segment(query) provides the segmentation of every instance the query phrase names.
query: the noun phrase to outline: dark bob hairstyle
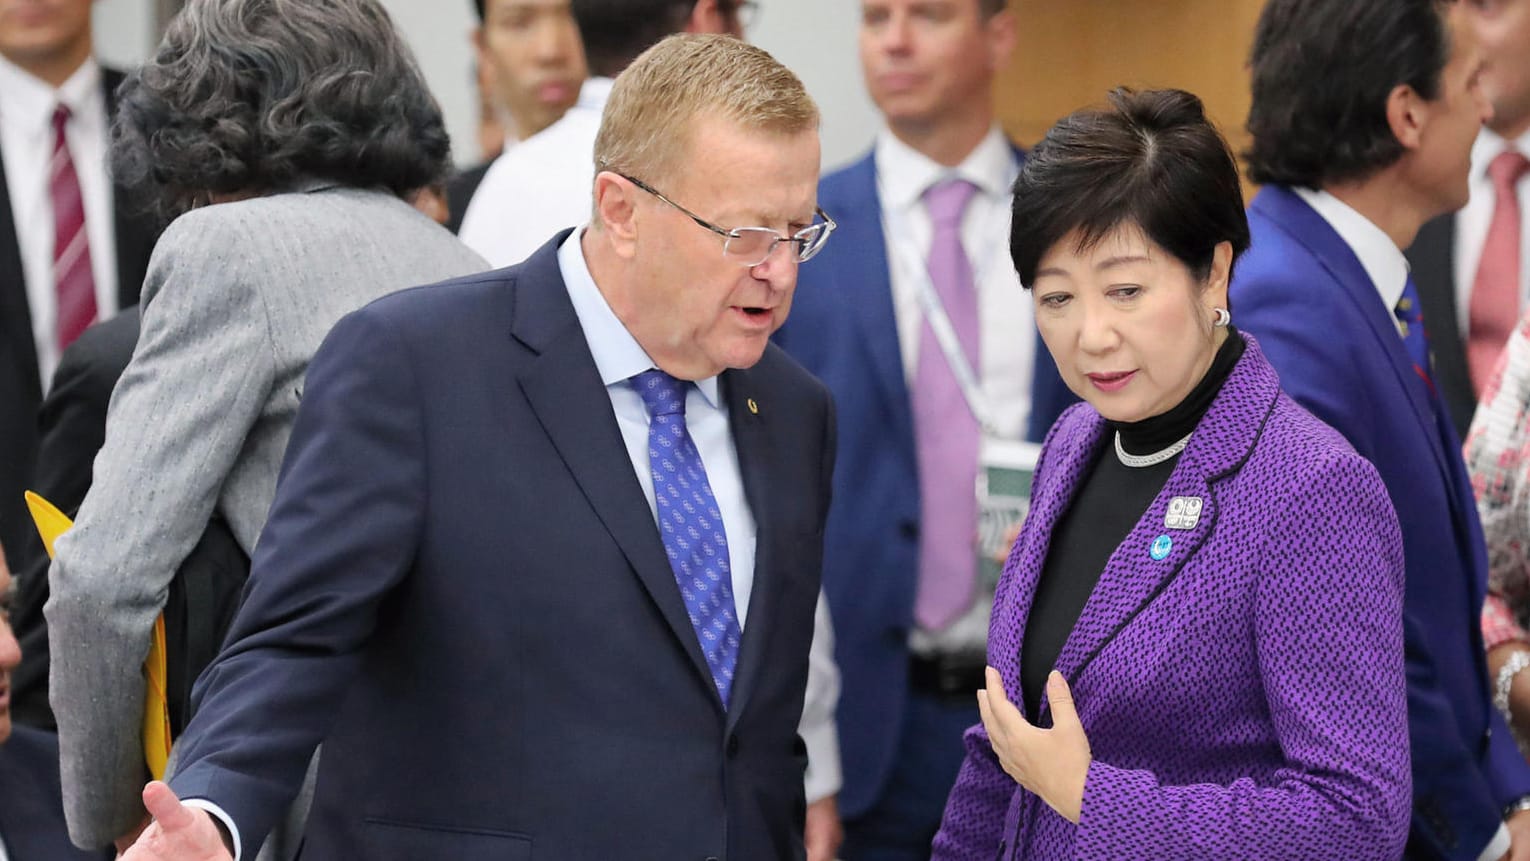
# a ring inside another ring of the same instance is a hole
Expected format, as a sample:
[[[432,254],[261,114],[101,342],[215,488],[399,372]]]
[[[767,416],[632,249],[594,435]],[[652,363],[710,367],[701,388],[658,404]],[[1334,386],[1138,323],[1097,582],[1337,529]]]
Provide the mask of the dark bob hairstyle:
[[[1122,88],[1109,94],[1109,107],[1080,110],[1059,121],[1029,155],[1015,185],[1010,250],[1016,270],[1027,289],[1033,283],[1042,256],[1077,229],[1081,250],[1088,250],[1119,226],[1134,225],[1149,239],[1186,265],[1198,281],[1208,277],[1217,244],[1230,242],[1236,259],[1247,249],[1250,239],[1236,162],[1196,96],[1180,90],[1134,91]]]
[[[354,187],[381,187],[401,196],[442,181],[450,167],[450,147],[441,114],[411,54],[377,0],[191,0],[171,23],[155,56],[132,74],[119,90],[117,119],[113,126],[112,163],[115,179],[166,220],[213,199],[277,193],[306,181],[326,181]]]
[[[1437,98],[1441,73],[1451,54],[1450,37],[1444,16],[1451,0],[1270,0],[1260,15],[1251,52],[1252,102],[1247,124],[1253,142],[1245,154],[1250,179],[1257,183],[1316,188],[1340,182],[1364,179],[1399,159],[1404,151],[1389,125],[1385,108],[1393,88],[1406,84],[1427,101]]]

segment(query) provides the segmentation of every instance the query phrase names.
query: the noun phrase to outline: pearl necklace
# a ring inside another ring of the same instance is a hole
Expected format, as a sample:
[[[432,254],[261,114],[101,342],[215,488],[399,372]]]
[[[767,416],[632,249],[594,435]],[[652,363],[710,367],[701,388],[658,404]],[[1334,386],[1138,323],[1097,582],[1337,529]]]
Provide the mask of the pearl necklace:
[[[1114,445],[1116,454],[1121,463],[1131,468],[1146,468],[1166,461],[1181,453],[1186,447],[1192,435],[1187,435],[1166,448],[1159,451],[1145,455],[1133,455],[1124,450],[1121,439],[1121,433],[1117,431],[1114,437]]]

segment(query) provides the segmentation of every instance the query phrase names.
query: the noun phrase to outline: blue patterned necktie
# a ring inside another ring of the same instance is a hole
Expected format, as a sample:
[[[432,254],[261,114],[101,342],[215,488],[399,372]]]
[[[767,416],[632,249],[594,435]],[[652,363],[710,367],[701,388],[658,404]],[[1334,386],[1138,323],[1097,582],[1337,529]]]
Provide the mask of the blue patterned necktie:
[[[659,370],[651,370],[631,378],[632,385],[641,396],[650,415],[649,458],[661,538],[687,610],[723,704],[727,708],[741,636],[733,593],[727,543],[721,514],[698,452],[685,424],[685,401],[688,384]]]
[[[1416,373],[1421,377],[1433,400],[1436,394],[1431,372],[1430,352],[1417,288],[1410,275],[1406,280],[1403,293],[1394,309],[1399,331],[1407,353],[1412,361]]]

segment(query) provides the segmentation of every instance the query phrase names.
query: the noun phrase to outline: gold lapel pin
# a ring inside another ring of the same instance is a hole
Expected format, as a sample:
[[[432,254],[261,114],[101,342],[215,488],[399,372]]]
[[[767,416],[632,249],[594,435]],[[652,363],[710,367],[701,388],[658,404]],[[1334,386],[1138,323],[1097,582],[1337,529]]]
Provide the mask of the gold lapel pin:
[[[759,408],[754,399],[747,399],[747,405],[750,412],[755,415],[759,415]]]

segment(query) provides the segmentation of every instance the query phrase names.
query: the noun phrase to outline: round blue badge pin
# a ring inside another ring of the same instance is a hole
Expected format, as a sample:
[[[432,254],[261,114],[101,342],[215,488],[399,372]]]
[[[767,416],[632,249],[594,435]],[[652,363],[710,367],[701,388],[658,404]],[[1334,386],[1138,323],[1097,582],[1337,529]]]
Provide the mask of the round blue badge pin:
[[[1152,559],[1160,561],[1166,558],[1169,554],[1172,548],[1172,539],[1167,535],[1160,535],[1153,542],[1150,549],[1150,555]]]

